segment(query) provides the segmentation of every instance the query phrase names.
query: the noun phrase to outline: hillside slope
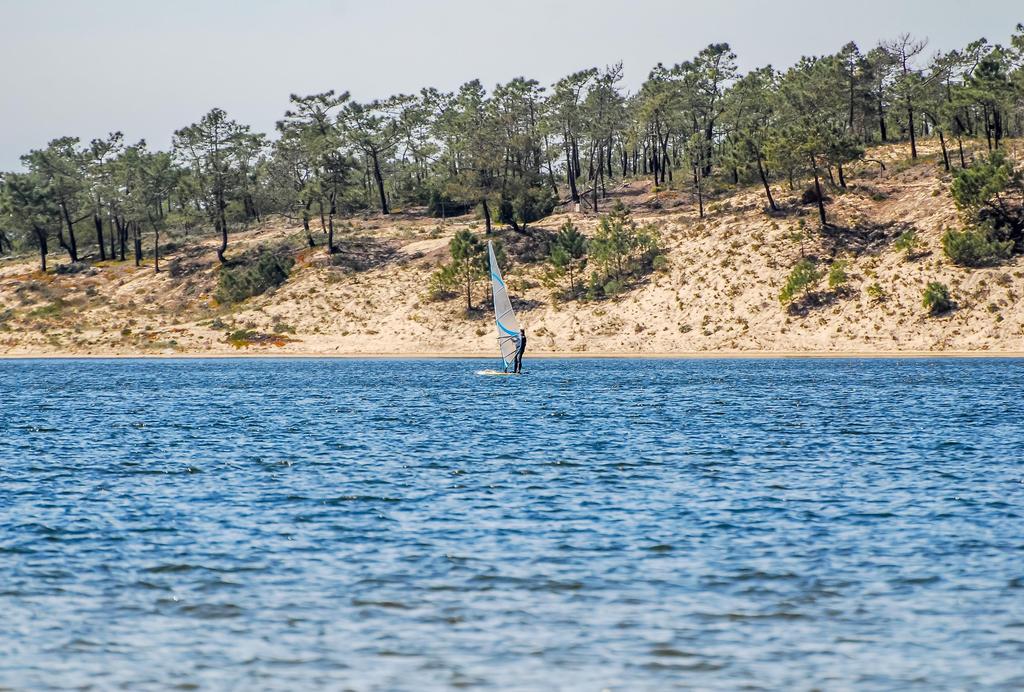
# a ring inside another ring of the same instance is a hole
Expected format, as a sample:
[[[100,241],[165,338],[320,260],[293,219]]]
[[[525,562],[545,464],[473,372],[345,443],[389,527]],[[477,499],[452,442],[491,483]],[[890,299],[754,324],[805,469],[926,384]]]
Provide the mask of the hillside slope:
[[[940,251],[943,230],[958,227],[956,210],[948,194],[949,180],[931,151],[914,165],[902,160],[906,147],[888,147],[870,154],[889,163],[885,172],[873,163],[848,172],[849,190],[835,191],[828,210],[835,227],[818,232],[814,206],[800,206],[797,194],[775,187],[783,211],[767,215],[762,189],[752,188],[711,200],[706,218],[700,221],[689,189],[684,185],[654,194],[647,179],[616,186],[602,207],[622,199],[639,223],[654,223],[660,230],[669,266],[615,299],[553,303],[550,289],[542,285],[543,264],[514,263],[505,270],[522,321],[531,335],[531,352],[634,355],[709,352],[1024,352],[1024,311],[1017,300],[1024,291],[1024,261],[1020,257],[993,269],[966,270],[953,266]],[[346,251],[330,264],[322,247],[303,249],[301,229],[277,221],[233,235],[229,256],[253,255],[257,248],[291,243],[297,263],[284,286],[232,307],[218,306],[212,297],[218,274],[210,241],[168,253],[161,273],[126,263],[99,263],[78,274],[38,274],[34,258],[26,257],[0,263],[0,355],[495,354],[491,319],[486,309],[466,314],[464,296],[438,302],[427,299],[428,276],[447,258],[448,239],[460,228],[481,229],[482,223],[470,215],[445,221],[411,213],[353,219],[339,239]],[[777,297],[792,265],[805,254],[823,265],[838,257],[848,261],[849,284],[841,292],[817,291],[792,310],[785,310]],[[928,317],[921,305],[922,288],[931,280],[948,284],[956,307],[941,317]],[[598,218],[592,214],[562,211],[536,225],[553,232],[569,217],[586,233],[592,233]],[[921,251],[910,261],[892,246],[896,236],[913,227],[921,240]],[[479,305],[487,301],[486,285],[480,281],[473,300]],[[872,297],[866,289],[876,283],[885,295]],[[511,230],[499,234],[511,242]]]

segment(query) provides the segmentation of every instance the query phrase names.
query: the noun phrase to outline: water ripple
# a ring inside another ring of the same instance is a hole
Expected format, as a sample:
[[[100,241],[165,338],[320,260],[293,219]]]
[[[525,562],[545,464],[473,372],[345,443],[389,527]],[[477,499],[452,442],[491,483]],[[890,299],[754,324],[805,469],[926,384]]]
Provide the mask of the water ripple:
[[[251,689],[634,689],[697,688],[1015,689],[1024,685],[1024,469],[1021,465],[1024,362],[1008,361],[533,361],[523,379],[475,377],[482,364],[457,361],[0,361],[0,688]]]

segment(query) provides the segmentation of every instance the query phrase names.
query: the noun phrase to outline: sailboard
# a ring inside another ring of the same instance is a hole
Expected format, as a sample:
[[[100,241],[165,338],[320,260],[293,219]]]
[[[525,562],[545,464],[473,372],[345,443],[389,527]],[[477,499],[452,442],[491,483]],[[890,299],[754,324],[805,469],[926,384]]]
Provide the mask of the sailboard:
[[[513,375],[509,370],[513,365],[519,342],[520,332],[520,326],[511,303],[506,285],[503,279],[495,256],[492,242],[488,240],[488,258],[491,282],[493,305],[499,350],[505,370],[483,370],[476,373],[482,375]]]

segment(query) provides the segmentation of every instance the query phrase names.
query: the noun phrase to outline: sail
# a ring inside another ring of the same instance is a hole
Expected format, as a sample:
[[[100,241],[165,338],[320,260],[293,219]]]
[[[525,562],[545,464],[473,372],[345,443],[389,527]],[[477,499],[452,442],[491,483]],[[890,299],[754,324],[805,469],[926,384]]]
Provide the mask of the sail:
[[[488,240],[488,254],[495,319],[498,336],[498,344],[505,367],[512,365],[518,346],[520,327],[509,298],[507,288],[503,280],[494,252],[492,243]]]

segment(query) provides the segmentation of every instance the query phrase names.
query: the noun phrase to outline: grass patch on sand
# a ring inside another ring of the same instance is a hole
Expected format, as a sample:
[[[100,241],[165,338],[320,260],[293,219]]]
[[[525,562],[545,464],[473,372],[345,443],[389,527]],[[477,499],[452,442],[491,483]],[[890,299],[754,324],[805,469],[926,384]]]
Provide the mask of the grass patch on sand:
[[[225,340],[237,349],[246,348],[252,346],[270,346],[281,347],[295,340],[285,334],[275,333],[268,334],[249,329],[242,329],[229,332]]]

